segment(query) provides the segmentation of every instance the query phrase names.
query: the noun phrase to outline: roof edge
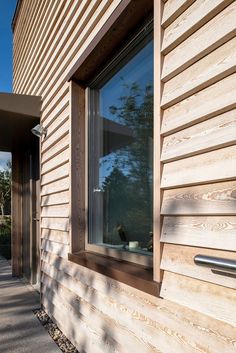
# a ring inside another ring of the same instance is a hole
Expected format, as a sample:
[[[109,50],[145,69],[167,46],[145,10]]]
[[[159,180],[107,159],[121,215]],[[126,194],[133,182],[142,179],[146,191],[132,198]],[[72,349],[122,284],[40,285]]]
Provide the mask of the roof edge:
[[[16,6],[12,20],[11,26],[12,30],[13,33],[14,31],[15,25],[17,20],[20,9],[22,2],[22,0],[17,0],[17,2]]]

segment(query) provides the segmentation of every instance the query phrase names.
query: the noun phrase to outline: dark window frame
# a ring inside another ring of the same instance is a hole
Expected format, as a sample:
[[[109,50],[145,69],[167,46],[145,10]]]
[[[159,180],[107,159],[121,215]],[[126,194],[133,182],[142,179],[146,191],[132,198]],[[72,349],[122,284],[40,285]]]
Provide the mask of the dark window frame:
[[[155,59],[154,72],[154,84],[155,88],[154,101],[154,139],[155,143],[154,150],[154,171],[156,170],[154,177],[154,217],[154,240],[153,269],[146,266],[140,265],[93,252],[85,249],[86,240],[87,212],[85,189],[87,188],[86,171],[87,166],[86,135],[85,119],[88,113],[87,108],[87,97],[86,88],[97,70],[97,62],[101,63],[108,53],[107,59],[109,59],[116,46],[121,44],[121,37],[125,41],[136,28],[140,28],[141,18],[149,18],[153,11],[153,0],[141,0],[136,4],[131,1],[123,2],[119,5],[102,29],[92,41],[85,52],[74,66],[68,75],[70,83],[70,122],[71,156],[70,161],[71,165],[70,206],[70,251],[67,257],[70,261],[129,285],[155,296],[159,295],[159,286],[161,281],[160,262],[161,251],[160,246],[161,219],[160,210],[161,197],[160,182],[161,169],[160,156],[160,123],[162,112],[160,106],[161,83],[160,79],[161,63],[160,45],[161,41],[160,19],[161,9],[161,3],[154,7],[154,55]],[[115,32],[117,36],[111,41]]]

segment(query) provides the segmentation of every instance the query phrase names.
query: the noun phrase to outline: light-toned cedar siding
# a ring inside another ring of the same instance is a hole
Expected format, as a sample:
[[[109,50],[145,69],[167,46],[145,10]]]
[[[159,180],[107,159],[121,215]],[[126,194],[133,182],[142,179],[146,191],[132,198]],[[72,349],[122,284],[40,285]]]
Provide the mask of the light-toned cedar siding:
[[[163,249],[161,266],[164,272],[161,298],[154,297],[68,261],[67,255],[71,248],[70,233],[70,197],[71,189],[70,160],[70,130],[72,110],[70,104],[70,84],[65,80],[68,73],[122,0],[54,0],[35,1],[23,0],[14,31],[14,92],[42,96],[42,123],[47,129],[47,136],[41,142],[41,189],[42,303],[49,314],[82,353],[129,353],[133,352],[158,353],[236,353],[234,278],[215,277],[210,270],[197,268],[192,259],[195,252],[212,255],[234,256],[235,220],[235,150],[234,141],[235,119],[235,80],[234,75],[236,64],[234,48],[235,1],[202,1],[170,0],[163,2],[163,40],[160,44],[163,49],[162,83],[158,78],[161,74],[157,69],[155,86],[161,91],[156,98],[157,115],[163,116],[161,137],[163,170],[162,175],[163,198],[161,212],[164,218],[161,237]],[[156,208],[160,207],[159,188],[156,192]],[[158,48],[159,44],[155,43],[157,51],[155,55],[159,58]],[[202,288],[199,298],[196,288]],[[155,17],[161,9],[157,5]],[[211,302],[215,303],[211,309],[207,303]],[[225,304],[222,296],[228,297]],[[217,172],[211,172],[214,165]],[[157,224],[158,233],[161,227]]]
[[[163,249],[161,267],[164,273],[161,291],[161,296],[236,326],[235,287],[235,277],[206,268],[197,266],[194,262],[194,256],[198,254],[220,257],[227,259],[236,259],[236,222],[235,213],[236,199],[235,195],[236,181],[236,114],[235,83],[236,67],[235,44],[236,22],[235,18],[236,8],[236,1],[207,1],[197,0],[165,27],[162,48],[164,56],[162,76],[163,90],[161,105],[163,110],[163,118],[161,130],[163,141],[161,160],[163,164],[161,186],[164,190],[161,213],[164,217],[161,238]],[[170,12],[170,6],[174,7],[177,2],[168,1],[165,5],[164,14]]]

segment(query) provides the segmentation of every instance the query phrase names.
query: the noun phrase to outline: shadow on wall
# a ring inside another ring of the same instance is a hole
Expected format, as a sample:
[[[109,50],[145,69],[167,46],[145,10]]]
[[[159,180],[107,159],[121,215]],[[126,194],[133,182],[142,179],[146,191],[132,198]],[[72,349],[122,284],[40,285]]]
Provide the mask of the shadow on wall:
[[[147,307],[151,306],[152,312],[156,310],[156,315],[160,311],[159,304],[155,303],[155,299],[149,302],[150,295],[139,295],[138,291],[128,286],[121,284],[114,280],[92,271],[74,263],[68,261],[66,255],[61,251],[51,249],[52,252],[42,250],[41,266],[42,270],[42,305],[51,318],[56,322],[58,326],[78,349],[80,353],[85,353],[95,351],[98,353],[114,353],[127,350],[132,349],[132,345],[141,350],[147,345],[153,348],[153,352],[161,352],[156,348],[156,338],[149,335],[148,323],[149,321],[150,311],[145,312]],[[193,198],[193,202],[190,202],[192,214],[196,213],[195,207],[194,196],[189,188],[189,194],[185,187],[186,190],[178,189],[179,194],[177,198],[169,199],[168,204],[168,214],[179,214],[175,207],[178,207],[178,197],[185,198]],[[63,248],[67,240],[61,242],[61,248]],[[61,232],[57,230],[51,230],[54,232]],[[181,327],[177,330],[181,332]],[[143,337],[142,341],[139,337]]]

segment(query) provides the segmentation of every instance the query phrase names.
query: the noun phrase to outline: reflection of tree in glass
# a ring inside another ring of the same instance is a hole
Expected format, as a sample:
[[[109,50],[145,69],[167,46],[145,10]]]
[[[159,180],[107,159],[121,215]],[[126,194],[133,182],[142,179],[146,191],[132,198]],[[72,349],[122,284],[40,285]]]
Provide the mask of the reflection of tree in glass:
[[[119,98],[120,102],[119,107],[115,106],[110,106],[110,113],[118,120],[120,124],[125,125],[131,129],[133,133],[133,142],[120,149],[115,152],[116,156],[113,160],[113,170],[110,175],[106,177],[103,186],[104,192],[104,214],[105,218],[104,227],[104,234],[114,234],[114,229],[121,226],[128,240],[136,240],[143,241],[145,247],[150,239],[150,231],[152,231],[152,186],[153,182],[152,153],[153,129],[153,88],[150,83],[142,90],[136,82],[130,85],[124,85],[124,89],[129,93]]]

